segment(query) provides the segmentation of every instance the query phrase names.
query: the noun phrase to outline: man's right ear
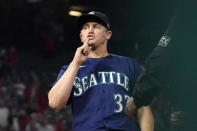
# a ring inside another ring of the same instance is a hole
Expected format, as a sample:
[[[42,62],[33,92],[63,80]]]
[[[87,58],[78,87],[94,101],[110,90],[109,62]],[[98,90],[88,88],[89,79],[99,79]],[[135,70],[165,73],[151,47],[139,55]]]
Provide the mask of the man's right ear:
[[[80,38],[82,38],[82,34],[80,32]]]
[[[82,38],[82,34],[80,32],[80,36],[79,34],[81,42],[83,43]]]

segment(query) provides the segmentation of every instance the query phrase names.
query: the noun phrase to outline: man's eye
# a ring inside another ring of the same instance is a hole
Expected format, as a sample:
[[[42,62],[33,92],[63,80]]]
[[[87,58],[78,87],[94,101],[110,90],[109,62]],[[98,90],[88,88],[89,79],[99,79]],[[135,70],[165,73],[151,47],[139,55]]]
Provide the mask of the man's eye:
[[[87,29],[88,27],[87,26],[83,26],[82,30],[83,29]]]
[[[100,28],[100,26],[98,25],[96,25],[95,28]]]

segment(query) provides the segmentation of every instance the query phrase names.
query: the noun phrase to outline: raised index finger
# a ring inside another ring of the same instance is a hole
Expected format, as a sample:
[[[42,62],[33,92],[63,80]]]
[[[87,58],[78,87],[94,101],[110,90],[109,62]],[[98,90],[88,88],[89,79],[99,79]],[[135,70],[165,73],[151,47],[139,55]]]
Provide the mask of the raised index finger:
[[[89,42],[89,37],[85,40],[84,44],[88,46]]]

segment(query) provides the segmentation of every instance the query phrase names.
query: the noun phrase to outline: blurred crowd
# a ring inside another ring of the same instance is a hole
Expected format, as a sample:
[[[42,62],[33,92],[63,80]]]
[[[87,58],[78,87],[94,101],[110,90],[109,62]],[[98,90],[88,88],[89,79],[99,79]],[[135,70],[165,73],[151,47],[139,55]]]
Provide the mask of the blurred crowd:
[[[46,1],[33,0],[23,1],[2,0],[0,3],[1,16],[0,27],[1,28],[0,35],[0,131],[68,131],[72,130],[71,110],[69,106],[59,111],[52,111],[48,106],[48,100],[47,96],[48,92],[51,87],[51,83],[56,79],[56,75],[52,74],[42,73],[47,71],[40,72],[36,71],[34,67],[30,67],[31,63],[28,64],[28,67],[21,66],[19,65],[25,63],[25,61],[19,61],[26,56],[28,52],[35,51],[39,53],[40,59],[44,58],[52,58],[63,51],[64,41],[64,5],[65,1],[58,1],[55,5],[53,1],[48,2]],[[26,59],[31,59],[27,57]]]
[[[0,3],[0,12],[1,17],[0,26],[1,30],[0,31],[0,45],[7,46],[14,45],[20,49],[24,50],[37,50],[45,56],[48,57],[52,56],[56,53],[60,53],[64,47],[64,20],[65,22],[64,13],[64,5],[59,1],[56,6],[53,2],[39,2],[37,3],[25,1],[2,0]]]
[[[51,82],[55,80],[56,75],[49,75],[43,74],[39,74],[32,68],[26,71],[17,71],[17,65],[19,58],[19,54],[12,45],[8,50],[5,48],[0,48],[0,131],[68,131],[72,129],[71,116],[71,111],[70,107],[65,107],[64,109],[57,111],[52,111],[48,106],[48,100],[47,95],[49,90],[51,86],[50,87]]]

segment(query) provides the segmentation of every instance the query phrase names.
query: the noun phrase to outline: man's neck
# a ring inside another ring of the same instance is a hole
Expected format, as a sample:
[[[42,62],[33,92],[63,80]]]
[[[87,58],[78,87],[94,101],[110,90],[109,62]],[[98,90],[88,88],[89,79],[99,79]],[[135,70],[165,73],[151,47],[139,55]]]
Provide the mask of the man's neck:
[[[108,50],[107,52],[107,48],[96,48],[96,50],[91,50],[89,55],[87,56],[90,58],[101,58],[109,55]]]
[[[102,53],[98,52],[100,53],[97,53],[93,52],[95,53],[90,53],[88,57],[89,58],[100,58],[108,56],[110,54],[108,52]]]

